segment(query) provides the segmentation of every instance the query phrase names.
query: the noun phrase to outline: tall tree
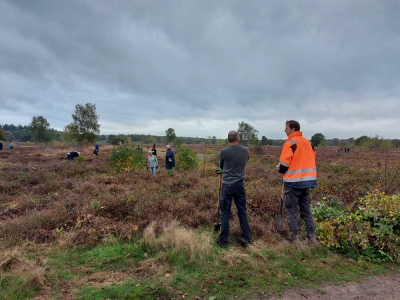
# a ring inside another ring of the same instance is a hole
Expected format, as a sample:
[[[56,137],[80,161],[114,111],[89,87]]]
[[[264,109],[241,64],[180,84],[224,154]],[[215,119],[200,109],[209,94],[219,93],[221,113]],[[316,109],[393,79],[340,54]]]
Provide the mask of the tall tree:
[[[42,116],[37,116],[39,117],[33,117],[31,122],[29,126],[30,126],[30,130],[34,139],[34,141],[39,142],[48,142],[52,140],[53,139],[53,135],[50,131],[50,125],[46,119]]]
[[[166,135],[166,140],[167,144],[173,143],[176,137],[175,130],[173,128],[169,128],[165,131]]]
[[[324,140],[325,142],[325,136],[321,133],[318,133],[314,134],[311,138],[311,142],[314,146],[315,147],[319,146]]]
[[[66,126],[65,131],[69,131],[66,134],[72,136],[75,141],[79,143],[92,143],[96,141],[98,136],[100,132],[100,126],[98,122],[99,117],[96,112],[96,108],[95,104],[88,103],[84,105],[77,104],[75,108],[75,112],[72,116],[74,122]]]
[[[258,131],[254,127],[249,124],[243,121],[239,123],[238,122],[239,127],[237,131],[240,137],[240,144],[248,145],[249,143],[253,145],[258,145]]]

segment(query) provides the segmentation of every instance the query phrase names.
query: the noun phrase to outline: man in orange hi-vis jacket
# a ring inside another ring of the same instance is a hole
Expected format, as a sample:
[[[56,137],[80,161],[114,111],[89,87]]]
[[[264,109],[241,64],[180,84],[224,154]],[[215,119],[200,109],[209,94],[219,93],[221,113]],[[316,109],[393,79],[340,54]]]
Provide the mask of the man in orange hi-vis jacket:
[[[290,120],[286,122],[285,132],[288,137],[283,146],[282,152],[279,160],[278,171],[283,174],[284,192],[284,204],[288,213],[288,224],[290,232],[290,241],[294,242],[298,241],[299,229],[297,214],[299,209],[300,216],[306,224],[307,238],[310,242],[314,242],[315,238],[314,235],[315,227],[310,207],[311,200],[309,194],[309,188],[313,188],[317,186],[316,156],[316,152],[311,142],[304,138],[300,129],[300,124],[296,121]]]

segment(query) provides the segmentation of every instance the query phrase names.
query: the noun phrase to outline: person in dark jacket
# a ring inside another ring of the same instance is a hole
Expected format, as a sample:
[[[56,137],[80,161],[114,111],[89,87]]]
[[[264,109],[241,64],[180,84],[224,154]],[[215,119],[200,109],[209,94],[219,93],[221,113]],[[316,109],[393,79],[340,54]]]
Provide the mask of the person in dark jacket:
[[[156,156],[157,156],[157,152],[155,144],[153,144],[153,146],[151,150],[153,155]]]
[[[0,143],[0,151],[3,150],[3,144],[1,140]]]
[[[313,145],[308,139],[304,138],[300,129],[300,124],[294,120],[286,121],[285,131],[287,138],[283,146],[281,155],[279,159],[278,171],[283,174],[284,192],[284,204],[288,213],[288,222],[290,234],[290,241],[294,242],[298,241],[299,230],[298,219],[297,215],[299,210],[300,217],[304,220],[306,226],[307,238],[311,243],[315,241],[314,233],[315,227],[310,207],[311,199],[309,193],[309,188],[313,188],[317,186],[316,153]]]
[[[93,152],[97,157],[99,153],[99,147],[98,143],[96,143],[94,144],[95,148]]]
[[[81,152],[73,151],[68,153],[67,154],[67,158],[69,161],[73,161],[76,157],[79,157],[80,153]]]
[[[168,175],[173,176],[173,172],[172,168],[175,167],[175,156],[173,151],[172,150],[170,145],[166,145],[166,154],[165,161],[166,169],[168,173]]]

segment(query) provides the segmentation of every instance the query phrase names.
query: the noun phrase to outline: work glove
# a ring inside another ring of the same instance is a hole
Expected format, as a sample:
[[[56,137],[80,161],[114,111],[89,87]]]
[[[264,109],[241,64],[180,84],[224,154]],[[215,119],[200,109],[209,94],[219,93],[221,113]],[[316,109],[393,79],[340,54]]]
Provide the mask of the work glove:
[[[224,171],[220,168],[218,170],[217,168],[215,172],[217,173],[215,174],[222,174],[223,172]]]

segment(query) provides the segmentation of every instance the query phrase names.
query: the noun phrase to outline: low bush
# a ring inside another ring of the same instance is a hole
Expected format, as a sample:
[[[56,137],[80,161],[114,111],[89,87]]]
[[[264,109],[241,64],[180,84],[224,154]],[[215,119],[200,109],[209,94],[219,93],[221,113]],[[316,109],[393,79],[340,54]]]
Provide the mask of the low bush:
[[[195,151],[187,148],[183,148],[176,154],[177,164],[177,169],[189,170],[193,170],[197,169],[199,162],[199,160]]]
[[[146,162],[142,151],[140,151],[132,146],[122,145],[113,148],[110,153],[109,159],[111,167],[118,172],[124,172],[129,171],[133,169],[138,170],[142,170],[145,168]]]
[[[318,203],[313,210],[314,215],[317,220],[317,234],[320,241],[323,245],[357,259],[364,259],[371,262],[390,261],[395,261],[400,262],[400,194],[391,196],[384,193],[370,193],[365,197],[361,198],[358,202],[354,203],[355,209],[331,206],[326,203]]]

